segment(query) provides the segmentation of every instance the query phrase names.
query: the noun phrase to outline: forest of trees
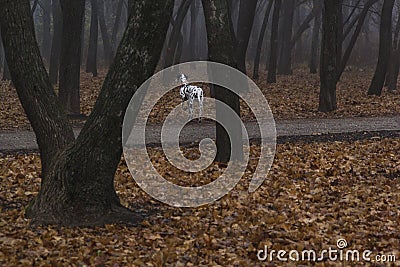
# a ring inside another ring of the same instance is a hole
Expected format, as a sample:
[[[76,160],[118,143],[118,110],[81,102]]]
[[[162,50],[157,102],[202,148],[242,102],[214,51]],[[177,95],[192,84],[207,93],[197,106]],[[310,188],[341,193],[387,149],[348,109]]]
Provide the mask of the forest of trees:
[[[113,178],[122,153],[121,130],[125,110],[136,89],[157,70],[182,62],[201,60],[209,60],[233,66],[256,80],[266,79],[268,83],[275,83],[280,75],[292,75],[293,69],[300,66],[320,75],[319,112],[330,112],[337,109],[336,86],[346,68],[376,68],[367,94],[380,96],[385,83],[390,90],[396,90],[400,61],[399,48],[400,16],[400,2],[393,0],[228,0],[114,0],[67,1],[63,0],[0,0],[0,31],[2,42],[0,49],[1,72],[4,80],[12,79],[23,107],[36,134],[42,161],[42,185],[39,194],[27,209],[27,215],[39,224],[87,225],[131,221],[134,214],[121,205],[114,189]],[[80,116],[80,81],[81,69],[97,77],[99,69],[108,70],[100,95],[77,140],[67,116]],[[240,115],[239,97],[223,88],[217,88],[214,97],[228,104]],[[228,138],[224,130],[217,128],[218,161],[225,162],[229,159]],[[58,84],[57,93],[52,87]]]

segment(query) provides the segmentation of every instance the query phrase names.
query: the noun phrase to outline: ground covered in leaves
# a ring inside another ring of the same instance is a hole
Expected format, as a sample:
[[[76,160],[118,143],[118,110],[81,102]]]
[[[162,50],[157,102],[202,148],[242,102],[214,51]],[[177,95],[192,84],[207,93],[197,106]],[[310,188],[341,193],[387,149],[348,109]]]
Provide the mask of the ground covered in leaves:
[[[0,159],[0,204],[1,209],[0,226],[0,266],[139,266],[296,266],[300,264],[322,266],[357,266],[361,265],[390,266],[389,262],[382,265],[360,262],[332,262],[325,259],[321,262],[260,262],[257,258],[257,251],[267,246],[272,250],[301,251],[311,249],[318,251],[331,247],[336,250],[336,241],[341,238],[347,239],[347,249],[372,250],[371,259],[380,254],[395,254],[398,263],[400,259],[400,140],[396,138],[373,138],[363,141],[319,143],[288,143],[278,145],[275,162],[262,187],[251,195],[247,191],[247,186],[256,164],[259,147],[253,144],[251,160],[245,176],[231,193],[213,204],[198,208],[172,208],[153,200],[135,184],[125,165],[121,163],[116,176],[115,185],[123,204],[145,215],[146,219],[136,227],[109,225],[105,227],[85,228],[43,227],[31,228],[24,216],[24,208],[32,197],[38,193],[40,178],[40,158],[36,155],[7,156]],[[211,181],[221,170],[221,166],[214,164],[208,172],[178,178],[175,182],[182,180],[189,184]],[[150,153],[156,166],[165,175],[172,170],[164,160],[160,149],[150,148]],[[184,152],[189,156],[197,154],[195,149],[188,149]]]
[[[373,69],[354,69],[344,73],[337,89],[338,105],[338,110],[328,114],[318,112],[319,76],[315,74],[309,74],[307,69],[296,69],[293,76],[279,76],[277,84],[266,84],[266,72],[260,75],[260,80],[256,82],[266,97],[276,119],[314,118],[337,117],[400,115],[400,92],[390,92],[384,89],[382,97],[367,96],[368,87],[373,76]],[[16,92],[9,82],[0,81],[0,130],[29,129],[29,124],[18,99]],[[82,72],[81,87],[81,113],[89,115],[107,72],[103,71],[95,79],[89,74]],[[169,111],[180,103],[179,91],[175,90],[161,99],[156,107],[150,120],[153,123],[160,123],[168,115]],[[249,110],[242,102],[242,117],[246,120],[253,119]],[[207,96],[210,90],[205,89]],[[82,124],[75,121],[78,126]]]

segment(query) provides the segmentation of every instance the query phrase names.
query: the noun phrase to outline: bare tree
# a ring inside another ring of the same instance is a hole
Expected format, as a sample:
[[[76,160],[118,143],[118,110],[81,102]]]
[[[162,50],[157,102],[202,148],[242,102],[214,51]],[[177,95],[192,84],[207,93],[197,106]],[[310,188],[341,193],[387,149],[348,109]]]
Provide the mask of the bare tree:
[[[379,54],[378,61],[373,79],[370,86],[368,91],[368,95],[381,95],[384,84],[389,63],[389,60],[392,42],[392,13],[394,5],[395,0],[385,0],[383,4],[381,15],[380,29],[379,42]]]
[[[229,19],[227,1],[223,0],[202,0],[206,20],[208,41],[209,60],[211,61],[225,64],[235,68],[237,67],[234,51],[234,46],[231,37],[231,29],[229,26]],[[229,136],[223,127],[217,122],[216,129],[216,142],[217,150],[216,161],[226,163],[230,161],[231,151],[231,142]],[[224,87],[213,85],[212,88],[215,98],[227,104],[240,116],[240,107],[239,96]],[[243,147],[241,124],[231,126],[236,130],[231,134],[232,146],[237,147]],[[225,116],[224,112],[219,109],[217,104],[216,116],[218,121]],[[239,157],[234,160],[241,160],[243,157],[243,150],[241,155],[233,154]]]
[[[321,46],[320,84],[319,111],[328,112],[335,110],[337,107],[336,95],[337,73],[337,53],[339,52],[338,45],[338,32],[341,9],[341,0],[324,0],[323,15],[323,30]]]
[[[104,6],[105,4],[104,0],[99,0],[101,1],[97,3],[98,12],[98,16],[101,34],[103,43],[104,50],[104,61],[106,65],[106,66],[110,66],[112,62],[114,53],[113,50],[111,43],[111,40],[109,35],[105,18]]]
[[[48,63],[50,59],[51,43],[51,0],[43,0],[41,5],[43,12],[43,37],[41,47],[41,53],[43,57],[46,61]]]
[[[271,28],[270,55],[268,71],[267,82],[270,83],[275,83],[276,81],[276,72],[278,56],[278,42],[279,22],[281,6],[281,0],[274,0],[274,9]]]
[[[245,0],[247,1],[242,0],[240,3],[239,15],[238,22],[236,40],[236,47],[235,47],[237,62],[237,66],[238,70],[239,70],[245,74],[247,73],[246,68],[246,54],[248,47],[250,36],[254,21],[255,12],[257,4],[257,0]]]
[[[256,53],[254,63],[253,76],[254,80],[259,78],[259,67],[261,54],[262,46],[264,42],[264,37],[267,29],[270,13],[274,2],[273,0],[269,0],[269,2],[264,15],[263,22],[261,28],[260,33],[257,44]]]
[[[293,31],[293,24],[295,5],[295,1],[291,0],[283,0],[282,5],[282,23],[280,26],[280,32],[282,36],[280,51],[279,61],[278,68],[278,73],[284,75],[288,75],[292,73],[291,64],[292,52],[292,48],[291,44]]]
[[[52,0],[53,27],[53,35],[51,51],[50,62],[49,72],[50,80],[52,84],[56,84],[58,82],[61,47],[62,39],[62,13],[60,4],[60,0]]]
[[[61,0],[61,4],[63,17],[63,25],[60,64],[59,101],[68,114],[79,115],[80,113],[80,72],[82,44],[81,40],[82,36],[82,28],[83,16],[85,5],[85,0],[75,1],[71,2],[67,0]]]
[[[318,49],[320,41],[321,15],[321,5],[320,0],[313,0],[313,6],[314,24],[312,36],[312,40],[310,58],[310,73],[317,73],[318,59],[317,61],[318,55]]]
[[[88,52],[86,68],[86,72],[88,73],[92,73],[95,78],[98,74],[97,69],[97,63],[98,41],[98,13],[97,0],[91,0],[91,13],[90,32],[89,41]]]
[[[58,101],[45,70],[35,38],[32,17],[28,0],[0,0],[0,23],[2,27],[2,36],[6,55],[14,83],[24,109],[35,132],[41,154],[42,170],[42,181],[39,193],[27,209],[26,214],[34,224],[56,224],[72,226],[100,225],[118,222],[135,223],[140,217],[121,205],[114,188],[114,175],[122,154],[121,130],[126,108],[136,89],[149,77],[153,74],[161,52],[169,22],[164,18],[170,16],[172,9],[172,0],[161,1],[157,0],[137,0],[125,34],[117,53],[115,62],[110,69],[94,108],[79,136],[75,141],[71,125],[67,122],[66,115],[60,107]],[[144,30],[147,34],[141,34]]]

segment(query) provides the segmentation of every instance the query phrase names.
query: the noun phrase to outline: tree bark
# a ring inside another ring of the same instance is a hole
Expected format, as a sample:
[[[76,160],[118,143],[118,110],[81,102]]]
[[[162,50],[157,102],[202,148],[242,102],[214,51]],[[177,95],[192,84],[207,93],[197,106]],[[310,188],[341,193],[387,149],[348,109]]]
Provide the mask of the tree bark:
[[[88,73],[92,73],[95,78],[98,74],[97,69],[97,63],[98,41],[98,15],[97,0],[91,0],[91,17],[90,32],[89,41],[88,52],[86,68],[86,72]]]
[[[117,53],[115,62],[111,67],[92,113],[76,141],[74,141],[72,129],[57,104],[57,100],[40,59],[39,50],[35,42],[33,25],[28,1],[0,0],[0,23],[6,29],[3,37],[5,45],[7,57],[12,64],[10,69],[22,103],[37,135],[43,164],[49,167],[43,176],[40,192],[27,210],[27,215],[32,219],[32,224],[57,224],[71,226],[83,226],[102,225],[108,223],[136,223],[140,217],[121,206],[113,185],[114,174],[122,154],[121,129],[125,111],[135,91],[154,71],[161,52],[169,21],[164,18],[169,17],[172,9],[172,0],[163,1],[153,0],[137,2],[125,34]],[[140,34],[144,31],[150,34]],[[48,158],[46,152],[51,152]]]
[[[223,63],[232,67],[236,68],[237,64],[235,59],[234,46],[232,42],[229,24],[229,19],[227,1],[223,0],[202,0],[206,22],[208,41],[209,60],[215,62]],[[216,143],[217,149],[216,162],[228,163],[230,161],[231,153],[231,143],[230,138],[223,127],[218,122],[216,125]],[[240,116],[240,107],[239,96],[227,89],[216,85],[211,85],[216,99],[221,101],[228,105]],[[231,135],[232,141],[232,146],[243,147],[242,133],[241,124],[233,126],[235,130]],[[225,115],[223,113],[217,106],[216,115],[218,120]],[[234,160],[243,160],[243,150],[241,155],[232,154]],[[234,158],[236,156],[239,158]]]
[[[323,15],[323,30],[321,48],[320,78],[319,111],[324,112],[328,112],[336,110],[337,106],[336,95],[337,73],[338,43],[340,12],[341,12],[339,6],[342,0],[324,0]]]
[[[392,43],[392,13],[394,5],[394,0],[385,0],[383,4],[381,16],[379,42],[379,54],[378,61],[373,79],[370,86],[368,91],[368,95],[375,95],[380,96],[384,85],[386,74],[388,67],[390,54]]]
[[[63,22],[62,41],[60,63],[59,99],[62,106],[68,114],[75,115],[80,115],[80,77],[81,49],[82,28],[83,16],[85,4],[85,0],[80,0],[71,2],[68,0],[60,0],[63,16]]]
[[[318,63],[318,49],[320,41],[320,37],[321,17],[321,5],[320,0],[313,0],[314,25],[313,30],[312,37],[310,64],[310,73],[315,74],[317,73]]]
[[[53,37],[51,50],[50,63],[49,72],[50,80],[52,84],[57,84],[59,76],[60,52],[61,54],[62,31],[62,14],[59,0],[52,0],[53,26]]]
[[[240,5],[238,23],[236,40],[237,40],[236,44],[235,51],[237,62],[237,69],[241,71],[241,72],[245,74],[247,73],[246,68],[246,54],[247,50],[254,21],[256,7],[257,5],[257,0],[241,0]]]
[[[261,53],[262,47],[264,42],[264,38],[267,28],[269,18],[270,14],[273,4],[274,0],[269,0],[269,2],[266,11],[264,15],[263,22],[260,32],[257,45],[253,71],[253,77],[255,80],[259,79],[259,68]]]
[[[292,48],[291,43],[293,31],[293,24],[295,5],[295,1],[291,0],[283,0],[282,13],[282,27],[280,28],[282,36],[282,40],[278,68],[278,73],[282,75],[288,75],[292,74],[291,64],[292,54]]]
[[[278,54],[278,39],[279,27],[279,23],[281,4],[281,0],[273,0],[275,1],[274,6],[274,10],[273,14],[271,30],[270,53],[270,57],[268,67],[268,71],[267,82],[270,83],[276,83],[276,73]]]

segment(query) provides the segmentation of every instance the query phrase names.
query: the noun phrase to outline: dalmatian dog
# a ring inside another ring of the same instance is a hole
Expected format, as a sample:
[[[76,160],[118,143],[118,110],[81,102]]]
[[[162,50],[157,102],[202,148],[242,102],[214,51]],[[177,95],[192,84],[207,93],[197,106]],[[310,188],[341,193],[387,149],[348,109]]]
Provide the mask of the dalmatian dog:
[[[184,85],[180,88],[180,95],[182,99],[182,103],[187,100],[188,100],[188,104],[189,114],[190,121],[193,117],[193,104],[196,99],[198,101],[199,109],[199,122],[201,122],[201,118],[203,110],[203,90],[199,87],[191,85],[188,83],[187,76],[184,74],[180,74],[178,77],[178,81]]]

